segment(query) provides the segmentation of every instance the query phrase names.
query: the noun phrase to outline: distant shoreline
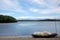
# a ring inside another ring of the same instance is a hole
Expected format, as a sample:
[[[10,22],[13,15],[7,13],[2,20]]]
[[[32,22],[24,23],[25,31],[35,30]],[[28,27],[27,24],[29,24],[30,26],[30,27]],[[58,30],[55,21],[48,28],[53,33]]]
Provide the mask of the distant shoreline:
[[[37,21],[30,21],[33,22],[39,22]],[[45,22],[43,21],[38,21],[41,22]],[[21,22],[23,21],[19,21],[17,22]],[[48,22],[50,21],[45,21]],[[51,21],[54,22],[56,21]],[[28,22],[27,20],[26,22]],[[57,22],[58,22],[58,21],[57,20]],[[60,21],[59,20],[59,22],[60,22]]]
[[[16,20],[19,21],[60,21],[60,20]]]
[[[19,21],[60,21],[60,19],[42,19],[40,20],[16,20]]]

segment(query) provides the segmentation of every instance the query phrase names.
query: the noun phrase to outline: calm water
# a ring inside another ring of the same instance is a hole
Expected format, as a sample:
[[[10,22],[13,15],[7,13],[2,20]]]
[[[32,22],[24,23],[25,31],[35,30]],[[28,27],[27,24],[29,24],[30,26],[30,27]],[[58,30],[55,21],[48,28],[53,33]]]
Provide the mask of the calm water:
[[[47,21],[43,22],[35,21],[37,22],[26,21],[22,21],[24,22],[11,23],[0,23],[0,36],[26,36],[30,35],[34,32],[36,32],[40,31],[40,32],[44,31],[48,31],[54,33],[56,33],[55,22],[45,22]],[[60,36],[60,22],[56,22],[57,32]]]

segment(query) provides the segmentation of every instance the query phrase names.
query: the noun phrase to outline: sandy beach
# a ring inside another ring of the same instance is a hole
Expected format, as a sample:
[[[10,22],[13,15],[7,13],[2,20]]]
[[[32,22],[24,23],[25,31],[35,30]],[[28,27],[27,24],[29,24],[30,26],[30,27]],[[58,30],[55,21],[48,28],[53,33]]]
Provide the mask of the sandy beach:
[[[0,36],[0,40],[60,40],[60,37],[52,38],[34,38],[31,36]]]

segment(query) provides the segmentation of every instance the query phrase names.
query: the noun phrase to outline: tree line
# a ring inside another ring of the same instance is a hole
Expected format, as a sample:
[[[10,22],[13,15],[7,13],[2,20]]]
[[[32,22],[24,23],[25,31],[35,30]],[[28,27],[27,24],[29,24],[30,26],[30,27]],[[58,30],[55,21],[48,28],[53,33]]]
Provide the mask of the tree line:
[[[17,22],[17,20],[13,17],[5,15],[0,15],[0,23],[8,23],[13,22]]]

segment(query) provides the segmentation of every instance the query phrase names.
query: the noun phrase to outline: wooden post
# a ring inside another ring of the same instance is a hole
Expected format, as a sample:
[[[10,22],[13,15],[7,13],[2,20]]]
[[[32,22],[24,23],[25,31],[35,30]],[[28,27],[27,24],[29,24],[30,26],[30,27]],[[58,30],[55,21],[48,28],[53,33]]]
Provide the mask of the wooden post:
[[[55,22],[55,28],[57,34],[57,29],[56,18],[54,16]]]

